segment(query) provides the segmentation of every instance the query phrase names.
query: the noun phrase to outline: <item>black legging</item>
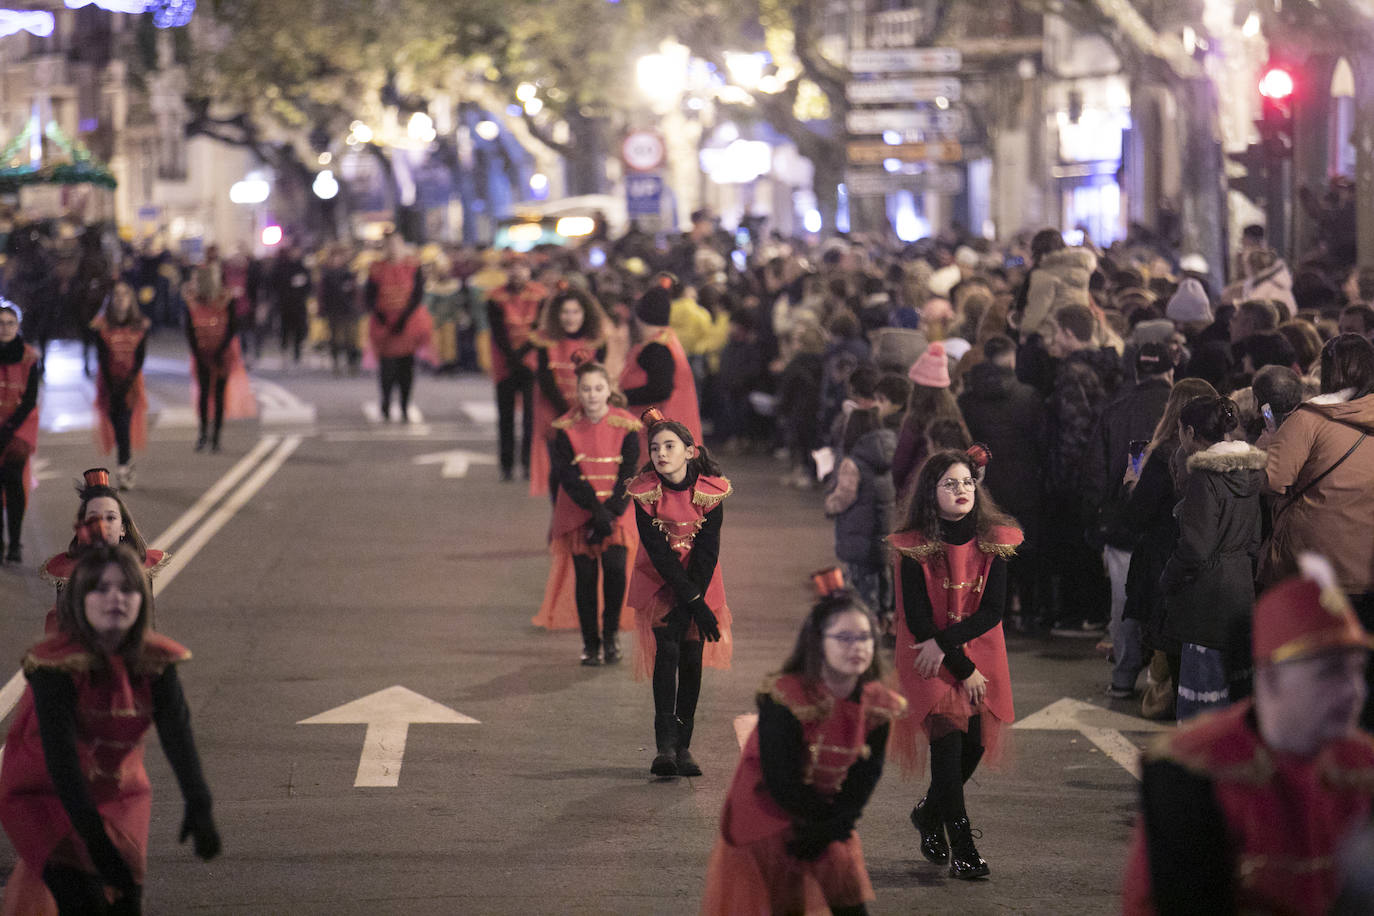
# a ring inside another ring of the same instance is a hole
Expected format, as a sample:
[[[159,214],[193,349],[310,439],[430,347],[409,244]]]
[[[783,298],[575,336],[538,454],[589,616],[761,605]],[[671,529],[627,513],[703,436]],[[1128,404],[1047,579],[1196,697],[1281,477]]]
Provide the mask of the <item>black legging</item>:
[[[927,804],[933,805],[945,825],[967,817],[963,787],[975,770],[984,752],[981,731],[981,716],[977,715],[970,718],[967,732],[952,732],[930,742],[931,783],[927,796]]]
[[[0,492],[3,496],[8,525],[8,534],[11,545],[19,545],[22,525],[26,507],[26,496],[23,480],[26,461],[14,463],[0,463]]]
[[[688,621],[684,608],[674,609],[665,622],[667,626],[654,627],[656,650],[652,682],[656,716],[674,716],[685,722],[693,719],[698,702],[702,680],[704,643],[699,639],[689,640],[685,638]]]
[[[529,470],[531,443],[533,436],[533,375],[524,371],[495,382],[498,416],[499,458],[502,472],[507,476],[512,473],[515,461],[515,430],[514,421],[516,395],[520,395],[522,415],[522,436],[520,452],[520,461],[523,468]]]
[[[284,357],[289,348],[295,362],[300,362],[303,344],[308,332],[308,315],[306,303],[292,304],[282,306],[280,315],[281,327],[281,349]]]
[[[104,883],[100,877],[71,867],[48,864],[44,869],[42,876],[44,882],[56,902],[60,916],[97,916],[111,911],[105,894]]]
[[[199,389],[199,399],[198,404],[200,431],[201,437],[205,436],[209,420],[208,409],[210,405],[211,387],[211,368],[205,365],[197,366],[197,373]],[[213,434],[214,440],[218,441],[223,422],[227,381],[227,376],[221,372],[213,380]]]
[[[603,551],[599,565],[596,557],[581,555],[573,556],[575,579],[575,596],[578,615],[585,647],[595,647],[600,637],[609,643],[619,632],[621,611],[626,587],[627,548],[620,546],[609,546]],[[600,633],[598,633],[597,604],[598,564],[601,576],[603,609]]]
[[[406,420],[408,416],[408,408],[413,384],[415,357],[411,356],[380,358],[379,372],[381,393],[381,410],[383,418],[389,418],[390,414],[393,389],[399,388],[399,403],[401,420]]]
[[[112,399],[108,413],[109,418],[113,428],[119,465],[128,465],[131,459],[131,439],[130,435],[131,419],[131,411],[123,399]]]

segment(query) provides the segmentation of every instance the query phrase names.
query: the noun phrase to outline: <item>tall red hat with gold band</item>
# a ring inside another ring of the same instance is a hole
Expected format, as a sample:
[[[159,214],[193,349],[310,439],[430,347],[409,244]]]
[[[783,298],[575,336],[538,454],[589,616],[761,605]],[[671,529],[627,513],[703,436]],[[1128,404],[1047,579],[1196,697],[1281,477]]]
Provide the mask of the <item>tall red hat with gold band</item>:
[[[1374,648],[1374,641],[1359,622],[1348,599],[1337,583],[1331,566],[1325,558],[1315,553],[1303,553],[1299,559],[1300,573],[1277,584],[1260,596],[1254,609],[1253,632],[1253,650],[1256,667],[1310,657],[1324,652],[1343,649]]]

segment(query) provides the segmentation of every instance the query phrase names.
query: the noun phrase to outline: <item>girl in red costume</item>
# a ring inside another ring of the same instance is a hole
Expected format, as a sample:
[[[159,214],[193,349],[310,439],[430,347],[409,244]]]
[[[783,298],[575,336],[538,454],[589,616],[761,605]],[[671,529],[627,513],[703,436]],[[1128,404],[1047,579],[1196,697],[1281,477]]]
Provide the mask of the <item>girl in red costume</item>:
[[[635,677],[652,676],[655,717],[656,756],[650,768],[653,776],[700,776],[701,770],[689,751],[704,665],[728,669],[732,652],[731,622],[718,561],[724,500],[732,491],[730,482],[685,425],[652,409],[643,414],[649,445],[649,461],[628,488],[636,506],[636,525],[641,543],[626,603],[635,609],[637,633]],[[711,642],[710,652],[704,650],[704,642]]]
[[[20,335],[20,314],[13,305],[0,303],[0,502],[4,508],[8,525],[9,545],[4,561],[17,564],[23,561],[20,537],[27,501],[29,459],[36,449],[38,426],[37,400],[41,373],[38,352],[26,344]]]
[[[152,791],[143,763],[144,734],[154,724],[187,804],[179,838],[193,837],[196,854],[207,861],[219,853],[220,842],[211,814],[211,800],[192,737],[187,707],[175,666],[191,657],[185,648],[150,629],[153,595],[139,559],[127,546],[93,548],[78,561],[60,605],[59,631],[31,648],[22,663],[28,682],[9,732],[0,771],[0,822],[21,858],[5,894],[4,915],[138,913],[144,877]]]
[[[111,486],[108,469],[94,468],[83,472],[83,484],[78,490],[80,500],[73,527],[75,533],[66,551],[50,557],[40,568],[41,577],[57,588],[59,601],[61,590],[66,586],[79,557],[92,546],[123,544],[131,548],[141,559],[149,577],[154,578],[171,556],[164,551],[148,548],[119,492]],[[57,608],[55,604],[45,622],[45,632],[54,633],[57,626]]]
[[[855,824],[881,776],[891,720],[902,715],[907,701],[881,683],[882,667],[874,646],[878,628],[869,610],[843,585],[838,569],[817,574],[817,587],[831,590],[813,607],[781,672],[765,680],[757,695],[758,723],[745,745],[722,813],[721,831],[711,855],[701,913],[710,914],[832,913],[859,916],[874,897]]]
[[[894,752],[907,770],[922,770],[928,744],[932,784],[910,815],[921,836],[921,851],[930,862],[949,865],[951,877],[968,879],[986,876],[990,870],[975,848],[962,789],[986,751],[996,752],[1001,728],[1014,720],[1008,662],[1001,623],[1006,595],[1006,567],[1023,537],[1019,527],[996,507],[979,482],[987,451],[979,445],[966,452],[942,451],[931,455],[920,468],[902,525],[888,540],[894,549],[898,604],[895,666],[912,715],[897,725]]]
[[[199,431],[195,451],[203,451],[208,443],[213,451],[220,451],[220,434],[224,418],[252,417],[256,411],[256,404],[244,366],[236,333],[236,321],[230,296],[223,290],[214,270],[204,266],[196,268],[191,281],[182,289],[188,312],[187,331],[193,362],[193,397],[198,407]]]
[[[530,337],[536,359],[535,389],[533,417],[534,442],[541,443],[549,441],[552,422],[567,413],[576,404],[578,383],[574,356],[581,350],[584,360],[593,359],[600,363],[604,357],[606,317],[597,301],[581,289],[565,288],[554,293],[545,304],[540,317],[540,326]],[[531,449],[530,472],[530,496],[543,496],[551,491],[549,451],[536,447]]]
[[[672,303],[669,291],[661,285],[653,285],[635,304],[635,344],[627,355],[619,383],[630,408],[641,411],[653,407],[685,426],[697,443],[702,441],[701,421],[694,377],[685,351],[675,332],[668,327]]]
[[[543,605],[533,623],[555,629],[574,625],[567,607],[573,604],[583,637],[582,665],[592,666],[620,661],[618,636],[626,587],[628,557],[637,541],[633,517],[629,513],[628,486],[637,469],[641,423],[626,411],[610,403],[615,396],[606,368],[597,362],[583,362],[575,368],[577,408],[553,421],[549,449],[555,493],[551,538],[552,565]],[[569,566],[573,583],[573,602],[568,601]],[[598,629],[598,602],[602,616]]]
[[[89,326],[96,346],[99,370],[96,389],[97,439],[102,455],[117,448],[116,484],[121,489],[131,489],[134,483],[133,451],[146,447],[147,400],[142,373],[150,321],[141,314],[132,285],[122,280],[115,283],[102,309]]]
[[[363,297],[370,313],[369,340],[379,363],[379,377],[381,393],[380,413],[383,421],[390,421],[392,390],[398,390],[401,422],[407,422],[417,352],[430,344],[434,324],[428,310],[423,308],[424,278],[419,263],[405,254],[403,239],[392,231],[385,237],[382,259],[371,266]]]

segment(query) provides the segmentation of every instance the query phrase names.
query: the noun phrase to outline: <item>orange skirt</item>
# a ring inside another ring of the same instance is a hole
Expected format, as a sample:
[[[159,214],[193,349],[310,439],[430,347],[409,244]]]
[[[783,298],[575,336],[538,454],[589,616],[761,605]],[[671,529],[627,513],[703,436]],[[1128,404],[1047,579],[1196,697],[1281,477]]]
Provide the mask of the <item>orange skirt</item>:
[[[256,400],[242,359],[239,341],[236,337],[230,343],[225,353],[223,367],[219,370],[211,370],[212,381],[222,375],[226,377],[224,412],[224,419],[243,419],[255,417],[257,413]],[[193,359],[191,369],[191,405],[198,407],[199,401],[199,384]]]
[[[646,608],[634,610],[636,641],[633,669],[634,680],[647,680],[652,676],[656,652],[656,638],[653,628],[661,625],[671,609],[670,591],[666,586],[657,593]],[[733,652],[732,627],[732,615],[727,605],[723,605],[715,611],[721,636],[719,641],[705,643],[703,651],[703,666],[726,670],[730,669]],[[701,636],[694,622],[689,624],[686,639],[690,641],[701,641]]]
[[[580,627],[575,598],[575,570],[573,560],[575,556],[599,556],[608,546],[623,546],[627,548],[626,571],[627,578],[633,569],[639,540],[632,524],[617,523],[609,537],[598,545],[587,544],[584,531],[580,528],[552,540],[550,544],[551,566],[541,607],[531,621],[536,626],[551,630],[576,629]],[[622,631],[631,629],[633,625],[629,615],[624,613],[623,606],[619,625]],[[603,590],[598,586],[598,620],[604,611]]]
[[[709,858],[705,889],[700,912],[705,916],[772,916],[776,914],[811,914],[828,916],[833,907],[853,907],[876,900],[865,864],[858,834],[853,832],[845,842],[832,842],[816,861],[804,862],[789,855],[785,848],[789,832],[783,831],[746,845],[732,846],[720,835]]]
[[[1005,764],[1009,746],[1006,724],[1000,720],[984,705],[973,706],[959,685],[949,685],[949,689],[936,702],[924,720],[917,721],[911,716],[905,716],[893,722],[891,739],[888,744],[888,758],[899,763],[906,779],[920,779],[925,775],[928,763],[930,742],[954,731],[967,732],[971,717],[979,715],[984,754],[981,763],[996,766]]]

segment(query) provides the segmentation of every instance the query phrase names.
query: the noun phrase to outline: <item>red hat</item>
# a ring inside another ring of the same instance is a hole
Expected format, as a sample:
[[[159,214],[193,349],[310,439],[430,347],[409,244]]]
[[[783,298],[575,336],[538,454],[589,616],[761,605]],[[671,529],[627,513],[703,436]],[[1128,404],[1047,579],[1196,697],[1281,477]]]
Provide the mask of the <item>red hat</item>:
[[[819,596],[826,597],[845,588],[844,575],[838,567],[829,567],[811,573],[811,580]]]
[[[1259,597],[1253,615],[1253,650],[1256,667],[1312,656],[1333,650],[1374,648],[1374,641],[1360,624],[1347,597],[1339,588],[1329,561],[1316,553],[1302,553],[1299,558],[1300,573],[1278,583]]]

